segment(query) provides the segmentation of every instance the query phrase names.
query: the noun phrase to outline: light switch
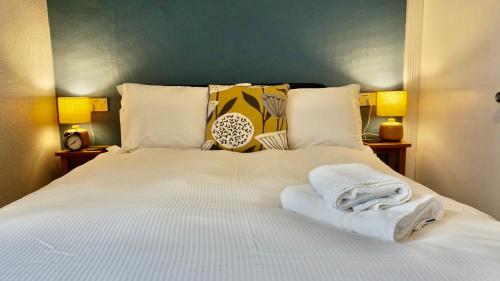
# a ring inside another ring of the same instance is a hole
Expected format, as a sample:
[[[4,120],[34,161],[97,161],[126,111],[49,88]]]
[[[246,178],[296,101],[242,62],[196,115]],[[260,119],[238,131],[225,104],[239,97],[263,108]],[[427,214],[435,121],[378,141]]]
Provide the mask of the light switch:
[[[360,93],[359,98],[360,107],[361,106],[368,106],[372,105],[372,106],[376,105],[376,93]]]
[[[92,110],[92,111],[97,112],[107,112],[108,110],[108,105],[107,98],[91,98]]]

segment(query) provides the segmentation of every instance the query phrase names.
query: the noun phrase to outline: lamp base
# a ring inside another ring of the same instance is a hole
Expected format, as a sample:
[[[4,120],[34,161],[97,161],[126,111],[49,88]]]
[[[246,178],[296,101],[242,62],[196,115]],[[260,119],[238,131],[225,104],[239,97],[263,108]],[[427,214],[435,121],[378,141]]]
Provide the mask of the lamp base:
[[[401,140],[403,136],[403,127],[402,123],[398,122],[396,122],[394,118],[389,118],[388,122],[383,122],[380,126],[379,132],[379,136],[382,140],[392,142],[396,142]]]

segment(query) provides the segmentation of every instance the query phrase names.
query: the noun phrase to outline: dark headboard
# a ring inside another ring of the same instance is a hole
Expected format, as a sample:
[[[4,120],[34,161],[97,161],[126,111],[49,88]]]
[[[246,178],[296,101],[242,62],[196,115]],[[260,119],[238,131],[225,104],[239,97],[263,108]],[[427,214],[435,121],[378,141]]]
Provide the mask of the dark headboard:
[[[322,84],[318,83],[287,83],[289,84],[291,89],[304,88],[325,88],[326,86]]]
[[[279,83],[252,83],[252,85],[275,85],[288,84],[290,85],[290,89],[307,88],[323,88],[328,87],[324,85],[319,83],[295,83],[281,82]],[[204,87],[208,86],[206,84],[204,85],[196,84],[198,85],[183,85],[186,86],[200,87]],[[214,83],[212,84],[216,84],[218,83]]]

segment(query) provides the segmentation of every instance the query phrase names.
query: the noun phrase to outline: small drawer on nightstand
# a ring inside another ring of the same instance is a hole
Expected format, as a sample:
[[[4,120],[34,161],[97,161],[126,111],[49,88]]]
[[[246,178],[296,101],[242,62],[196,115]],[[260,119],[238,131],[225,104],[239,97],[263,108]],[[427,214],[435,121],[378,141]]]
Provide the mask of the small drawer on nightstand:
[[[406,151],[408,147],[411,147],[411,144],[406,142],[381,142],[375,143],[365,142],[364,144],[369,146],[380,159],[394,170],[403,175],[405,175],[406,157]]]
[[[82,165],[98,156],[99,154],[107,152],[106,148],[109,146],[95,146],[76,151],[63,150],[55,153],[55,155],[61,158],[61,173],[64,175],[73,169],[81,165]]]

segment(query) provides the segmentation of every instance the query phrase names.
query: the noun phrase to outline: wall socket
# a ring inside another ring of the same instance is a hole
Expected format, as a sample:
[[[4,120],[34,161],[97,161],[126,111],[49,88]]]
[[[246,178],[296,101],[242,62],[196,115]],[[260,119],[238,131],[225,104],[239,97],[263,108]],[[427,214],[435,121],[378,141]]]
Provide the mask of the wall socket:
[[[94,112],[107,112],[108,110],[108,103],[107,98],[91,98],[92,110]]]
[[[360,93],[359,96],[359,102],[360,106],[375,106],[376,104],[376,93]]]

